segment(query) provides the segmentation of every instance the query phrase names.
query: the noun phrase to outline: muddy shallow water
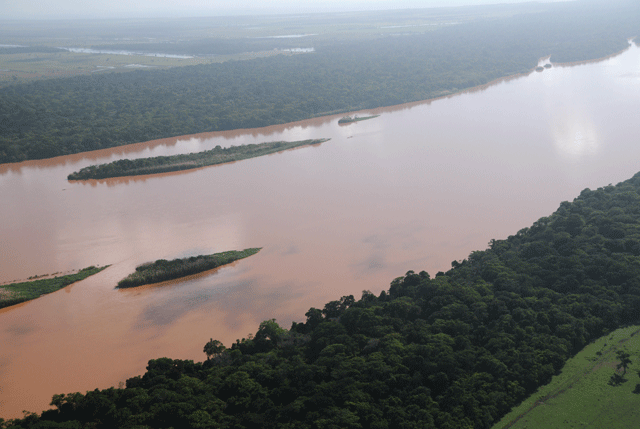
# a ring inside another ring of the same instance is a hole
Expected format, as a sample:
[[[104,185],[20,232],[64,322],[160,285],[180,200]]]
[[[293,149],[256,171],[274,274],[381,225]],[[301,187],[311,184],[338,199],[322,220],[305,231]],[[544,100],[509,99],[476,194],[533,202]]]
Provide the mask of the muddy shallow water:
[[[407,270],[444,271],[474,250],[484,249],[491,238],[504,238],[555,210],[561,201],[574,199],[585,187],[595,188],[625,180],[640,170],[640,121],[636,120],[640,98],[640,48],[632,46],[625,53],[601,62],[568,67],[555,67],[447,98],[357,114],[382,114],[377,118],[339,127],[339,115],[260,129],[188,136],[47,160],[0,166],[0,256],[0,282],[94,265],[112,265],[105,271],[53,294],[0,311],[0,417],[21,417],[21,410],[40,411],[48,406],[52,394],[112,386],[143,372],[149,358],[163,357],[204,360],[203,345],[212,337],[228,345],[256,329],[260,321],[275,317],[284,328],[303,320],[306,310],[352,293],[358,299],[364,289],[377,294]],[[179,173],[86,182],[67,182],[66,175],[87,165],[116,159],[175,154],[246,143],[331,137],[322,144],[220,166]],[[261,253],[205,275],[129,290],[114,290],[115,284],[141,262],[262,246]]]

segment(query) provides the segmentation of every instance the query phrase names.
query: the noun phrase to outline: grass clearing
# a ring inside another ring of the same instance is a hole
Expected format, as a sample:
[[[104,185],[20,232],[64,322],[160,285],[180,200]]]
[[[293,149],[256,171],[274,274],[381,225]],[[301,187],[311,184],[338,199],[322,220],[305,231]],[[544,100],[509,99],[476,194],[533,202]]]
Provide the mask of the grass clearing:
[[[601,428],[616,429],[636,428],[640,419],[640,394],[633,394],[636,384],[640,383],[638,372],[640,368],[640,326],[632,326],[619,329],[593,342],[565,364],[561,374],[554,376],[551,382],[540,389],[502,419],[493,429],[534,429],[584,428],[597,429]],[[630,354],[631,362],[624,377],[625,381],[616,386],[609,384],[619,362],[615,353],[620,350]]]

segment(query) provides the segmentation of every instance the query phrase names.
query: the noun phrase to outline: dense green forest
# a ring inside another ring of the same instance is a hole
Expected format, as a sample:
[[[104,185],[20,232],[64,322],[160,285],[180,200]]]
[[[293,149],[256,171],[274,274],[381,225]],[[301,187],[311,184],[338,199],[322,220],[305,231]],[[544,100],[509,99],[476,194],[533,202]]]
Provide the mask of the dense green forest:
[[[262,248],[249,248],[241,251],[229,251],[217,253],[209,255],[201,255],[185,258],[175,259],[170,261],[162,259],[149,263],[138,266],[134,272],[118,282],[117,288],[129,288],[147,284],[157,283],[169,280],[180,278],[210,270],[253,255],[259,252]]]
[[[570,2],[566,4],[548,4],[536,11],[503,17],[483,18],[483,8],[474,9],[474,18],[423,33],[385,33],[364,38],[347,35],[312,40],[314,52],[160,70],[140,70],[124,73],[103,73],[0,87],[0,163],[57,156],[190,133],[257,127],[294,121],[322,115],[392,105],[450,94],[512,74],[531,71],[540,57],[550,55],[553,62],[584,60],[602,57],[624,49],[628,38],[640,33],[640,5],[630,2],[604,8],[588,2]],[[249,44],[262,41],[244,41]]]
[[[5,427],[22,428],[215,428],[488,428],[512,408],[559,372],[568,358],[594,339],[622,326],[638,322],[640,313],[640,172],[627,181],[594,190],[585,189],[573,202],[563,202],[555,213],[503,240],[492,240],[486,250],[472,252],[466,260],[452,262],[451,270],[431,276],[427,273],[410,271],[392,281],[389,289],[378,296],[364,290],[360,299],[348,296],[307,311],[305,323],[293,323],[288,331],[273,320],[262,322],[255,335],[235,341],[228,349],[213,339],[203,347],[208,359],[201,363],[163,358],[149,361],[146,374],[128,380],[125,387],[53,396],[54,409],[3,423]]]
[[[98,179],[127,176],[152,174],[176,171],[181,171],[257,157],[299,147],[323,143],[329,139],[310,139],[301,141],[289,142],[284,141],[242,145],[223,148],[219,145],[210,150],[194,153],[135,159],[124,159],[105,164],[87,166],[78,171],[68,175],[68,180],[77,180]]]

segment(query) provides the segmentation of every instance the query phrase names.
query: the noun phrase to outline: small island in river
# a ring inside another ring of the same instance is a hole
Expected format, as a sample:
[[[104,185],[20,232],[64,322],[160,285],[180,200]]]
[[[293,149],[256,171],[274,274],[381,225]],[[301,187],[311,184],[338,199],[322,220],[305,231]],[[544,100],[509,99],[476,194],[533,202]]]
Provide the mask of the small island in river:
[[[218,146],[210,150],[194,153],[135,159],[124,159],[104,164],[87,166],[78,171],[68,175],[68,180],[78,180],[99,179],[128,176],[153,174],[185,170],[226,163],[261,156],[302,146],[318,144],[328,141],[330,139],[310,139],[302,141],[288,142],[281,141],[242,145],[225,148]]]
[[[82,269],[76,273],[49,278],[20,282],[12,283],[0,286],[0,308],[6,307],[37,298],[45,294],[52,293],[69,285],[84,279],[103,270],[109,266],[97,267],[93,266]],[[30,277],[31,280],[36,277]]]
[[[170,261],[162,259],[136,267],[136,271],[120,281],[115,288],[128,288],[170,280],[188,276],[216,268],[253,255],[259,252],[262,248],[249,248],[241,251],[229,251],[207,255],[202,255],[179,259],[175,259]]]
[[[345,116],[341,118],[338,122],[338,124],[348,124],[350,123],[362,121],[375,118],[381,115],[372,115],[374,116],[361,117],[355,116],[353,117],[349,116]]]

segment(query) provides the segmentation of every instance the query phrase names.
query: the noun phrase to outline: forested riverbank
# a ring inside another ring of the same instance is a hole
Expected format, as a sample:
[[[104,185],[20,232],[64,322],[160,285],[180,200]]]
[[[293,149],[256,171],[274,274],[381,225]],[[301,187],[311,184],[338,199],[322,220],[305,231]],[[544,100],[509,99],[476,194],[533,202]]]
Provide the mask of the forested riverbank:
[[[293,323],[288,331],[272,320],[263,321],[255,334],[236,341],[228,350],[213,340],[204,347],[208,359],[201,363],[163,358],[150,361],[145,375],[128,379],[125,389],[110,389],[53,396],[55,409],[4,423],[4,427],[167,427],[382,427],[487,428],[561,370],[566,360],[591,341],[619,327],[637,322],[640,304],[640,172],[627,181],[593,190],[586,189],[572,202],[563,202],[556,211],[504,240],[492,240],[487,250],[472,252],[466,260],[452,262],[452,270],[435,274],[410,271],[392,281],[390,287],[377,296],[365,290],[359,300],[349,295],[306,312],[306,323]]]
[[[313,54],[282,56],[169,69],[91,75],[8,86],[0,89],[0,163],[44,158],[193,133],[259,127],[290,122],[318,116],[398,104],[450,94],[506,76],[531,71],[541,57],[550,55],[553,62],[581,61],[605,56],[627,47],[627,38],[636,35],[640,28],[639,5],[630,4],[605,9],[595,5],[550,4],[534,13],[524,13],[506,18],[478,19],[420,34],[391,34],[359,39],[335,37],[316,42]]]

